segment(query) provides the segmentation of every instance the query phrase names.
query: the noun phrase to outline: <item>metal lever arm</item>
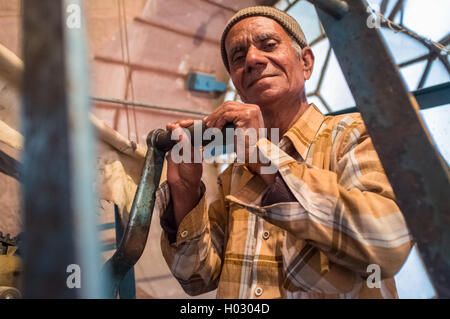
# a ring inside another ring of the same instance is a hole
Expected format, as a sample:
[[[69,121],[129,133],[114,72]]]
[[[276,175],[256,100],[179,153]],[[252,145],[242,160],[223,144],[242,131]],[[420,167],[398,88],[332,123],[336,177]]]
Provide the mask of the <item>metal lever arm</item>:
[[[149,133],[147,140],[148,149],[146,155],[142,176],[134,198],[127,226],[124,234],[119,246],[113,256],[104,265],[102,271],[106,273],[106,278],[110,278],[107,282],[106,292],[108,298],[116,298],[121,281],[130,269],[134,266],[141,256],[144,250],[148,235],[154,208],[155,200],[155,193],[160,181],[164,160],[165,153],[154,147],[154,140],[156,136],[156,130]]]
[[[163,166],[165,153],[173,147],[176,143],[171,137],[171,132],[159,129],[150,132],[147,138],[147,144],[148,148],[140,182],[138,186],[132,206],[127,226],[123,237],[118,248],[114,254],[104,265],[102,271],[106,273],[106,278],[111,278],[107,282],[106,292],[108,298],[116,298],[121,281],[130,269],[134,266],[141,256],[146,244],[152,218],[155,201],[155,194],[156,190],[159,185]],[[190,134],[192,144],[194,139],[194,124],[186,128]],[[233,126],[232,122],[224,126],[223,131]],[[210,141],[202,139],[202,145],[206,145]],[[202,129],[202,137],[206,126],[203,122]]]

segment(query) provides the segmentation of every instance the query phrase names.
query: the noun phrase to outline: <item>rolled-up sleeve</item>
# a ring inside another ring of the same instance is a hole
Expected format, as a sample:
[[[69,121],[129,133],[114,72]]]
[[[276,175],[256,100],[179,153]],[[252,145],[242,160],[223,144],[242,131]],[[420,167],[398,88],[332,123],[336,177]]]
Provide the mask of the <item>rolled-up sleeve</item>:
[[[216,217],[222,208],[222,201],[217,201],[210,204],[207,210],[205,186],[202,182],[202,196],[198,204],[183,218],[177,230],[175,223],[168,184],[166,182],[161,184],[156,193],[156,200],[160,215],[161,225],[163,229],[161,237],[161,247],[163,255],[172,273],[186,292],[191,295],[196,295],[214,290],[217,286],[222,263],[224,236],[223,223],[218,221]]]

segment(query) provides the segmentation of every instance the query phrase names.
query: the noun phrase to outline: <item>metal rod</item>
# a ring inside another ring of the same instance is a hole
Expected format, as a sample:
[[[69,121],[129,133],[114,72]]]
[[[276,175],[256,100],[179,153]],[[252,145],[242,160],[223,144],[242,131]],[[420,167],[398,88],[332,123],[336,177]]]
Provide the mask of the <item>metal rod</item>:
[[[367,16],[367,3],[362,0],[347,0],[350,12],[339,20],[333,18],[320,8],[316,10],[336,55],[385,171],[394,191],[397,202],[403,214],[414,239],[417,243],[439,297],[450,298],[450,202],[450,175],[448,167],[439,154],[419,114],[416,100],[407,90],[406,86],[377,28],[368,28],[366,24]]]
[[[127,105],[136,106],[145,108],[158,110],[165,111],[175,112],[189,114],[202,116],[206,116],[210,113],[199,112],[181,109],[168,107],[156,106],[142,103],[123,100],[117,99],[103,98],[95,97],[91,97],[92,100],[102,102]]]
[[[67,285],[67,267],[72,264],[77,264],[74,237],[73,221],[74,217],[72,191],[72,173],[70,165],[69,131],[68,110],[66,84],[65,46],[63,34],[64,25],[62,16],[63,10],[63,2],[51,0],[23,0],[23,49],[24,65],[22,101],[22,130],[24,134],[23,163],[20,174],[23,178],[22,191],[22,210],[24,214],[24,298],[79,298],[79,289],[70,289]]]
[[[394,7],[389,15],[388,19],[390,20],[394,20],[395,16],[398,12],[398,11],[402,9],[402,4],[403,0],[397,0],[397,1]]]
[[[306,0],[308,1],[317,7],[321,9],[336,19],[341,19],[349,10],[348,3],[347,5],[346,1],[340,0]]]
[[[24,214],[24,294],[26,298],[98,298],[103,296],[99,278],[100,266],[100,246],[98,240],[94,184],[95,168],[94,133],[89,117],[88,77],[84,30],[82,26],[70,28],[62,14],[67,11],[69,3],[81,18],[82,0],[64,1],[44,0],[40,1],[24,0],[23,5],[23,46],[24,63],[22,99],[24,143],[23,162],[21,166],[23,210]]]
[[[448,82],[433,86],[417,90],[412,92],[414,95],[421,109],[426,109],[447,104],[450,104],[450,81]]]
[[[450,103],[450,82],[446,82],[441,84],[417,90],[411,92],[415,97],[421,110],[423,110],[443,105]],[[358,107],[350,107],[343,109],[339,110],[328,113],[327,115],[337,115],[350,113],[355,112],[359,112]]]
[[[89,97],[90,88],[87,60],[86,37],[83,16],[83,0],[63,0],[65,10],[80,10],[80,27],[64,27],[65,51],[68,90],[67,95],[69,124],[69,142],[71,154],[72,186],[72,198],[74,218],[73,222],[75,240],[76,254],[81,270],[81,277],[80,298],[100,298],[104,296],[103,286],[106,279],[99,276],[101,268],[99,235],[97,231],[98,220],[96,191],[94,186],[96,174],[95,160],[96,148],[94,127],[89,119],[91,104]]]
[[[286,12],[287,12],[301,0],[296,0],[292,2],[288,2],[288,6],[283,10]]]

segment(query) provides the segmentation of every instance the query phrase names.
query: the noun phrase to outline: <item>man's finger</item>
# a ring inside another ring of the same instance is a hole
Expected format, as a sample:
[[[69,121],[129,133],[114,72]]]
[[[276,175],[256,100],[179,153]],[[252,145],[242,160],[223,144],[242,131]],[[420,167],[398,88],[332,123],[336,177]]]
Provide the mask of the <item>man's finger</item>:
[[[226,123],[230,122],[231,123],[236,123],[236,119],[239,118],[242,113],[242,111],[231,110],[222,114],[221,118],[218,119],[216,123],[216,128],[217,126],[220,130]]]
[[[192,125],[194,122],[194,120],[190,119],[186,120],[180,120],[175,122],[167,123],[166,125],[166,129],[169,130],[173,130],[178,127],[186,127]]]
[[[213,112],[205,118],[204,117],[204,121],[208,127],[214,127],[221,128],[223,125],[220,127],[217,126],[217,122],[222,118],[224,113],[226,112],[235,110],[242,106],[243,104],[238,102],[232,101],[226,101]]]
[[[193,119],[189,119],[187,120],[181,120],[177,122],[181,127],[186,127],[191,125],[195,122],[194,121]]]
[[[166,125],[166,129],[170,131],[172,131],[177,128],[181,126],[176,122],[174,123],[167,123]]]

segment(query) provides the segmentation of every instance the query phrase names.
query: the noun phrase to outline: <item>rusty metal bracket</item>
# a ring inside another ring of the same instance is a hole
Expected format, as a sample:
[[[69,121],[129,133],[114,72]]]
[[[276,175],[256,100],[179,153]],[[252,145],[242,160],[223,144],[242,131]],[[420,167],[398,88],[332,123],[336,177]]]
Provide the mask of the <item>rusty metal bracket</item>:
[[[448,167],[440,156],[418,112],[419,108],[415,99],[408,91],[390,54],[378,30],[367,26],[366,22],[368,17],[367,4],[364,0],[346,0],[350,11],[338,20],[317,6],[317,12],[348,83],[383,166],[395,193],[397,202],[404,215],[410,230],[419,248],[432,281],[439,297],[450,298],[450,177]]]

